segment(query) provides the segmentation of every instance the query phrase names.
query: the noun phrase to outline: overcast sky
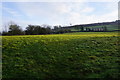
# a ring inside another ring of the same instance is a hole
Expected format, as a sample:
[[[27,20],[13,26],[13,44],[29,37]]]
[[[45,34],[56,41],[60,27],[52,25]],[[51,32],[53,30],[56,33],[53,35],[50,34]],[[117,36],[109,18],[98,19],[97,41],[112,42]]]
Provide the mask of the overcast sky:
[[[84,24],[100,22],[114,21],[118,19],[118,2],[111,0],[109,2],[104,0],[102,1],[103,0],[96,1],[94,0],[90,2],[82,0],[79,2],[68,0],[68,2],[62,1],[62,0],[58,2],[55,0],[51,0],[54,2],[50,2],[45,0],[46,2],[41,1],[34,2],[37,0],[32,1],[28,0],[18,1],[14,2],[14,0],[10,2],[11,1],[4,0],[2,3],[2,19],[3,25],[7,24],[11,21],[15,22],[16,23],[21,26],[22,26],[23,30],[29,24],[39,25],[46,24],[54,26],[55,25],[60,25],[64,26],[66,25],[70,25],[70,23],[73,25],[80,24]]]

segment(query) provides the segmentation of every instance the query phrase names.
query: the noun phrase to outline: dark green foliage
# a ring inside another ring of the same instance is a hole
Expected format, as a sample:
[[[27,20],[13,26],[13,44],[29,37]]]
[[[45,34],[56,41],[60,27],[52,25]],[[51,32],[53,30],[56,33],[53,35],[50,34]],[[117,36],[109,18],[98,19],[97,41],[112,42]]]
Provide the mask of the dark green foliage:
[[[28,25],[28,27],[26,29],[25,34],[28,35],[33,35],[46,34],[50,34],[51,32],[51,28],[49,27],[44,28],[46,27],[44,27],[32,25]]]
[[[8,32],[3,31],[2,34],[3,35],[8,35]]]
[[[84,31],[84,27],[82,25],[81,27],[81,31]]]
[[[86,30],[84,31],[90,32],[92,30],[90,28],[86,28]]]
[[[103,27],[104,31],[107,31],[107,27],[105,26]]]
[[[3,35],[24,35],[24,30],[23,32],[19,25],[15,24],[11,24],[9,27],[9,31],[7,32],[3,31],[2,34]]]
[[[68,33],[72,31],[69,29],[65,29],[60,27],[62,26],[54,26],[53,33],[57,34]]]

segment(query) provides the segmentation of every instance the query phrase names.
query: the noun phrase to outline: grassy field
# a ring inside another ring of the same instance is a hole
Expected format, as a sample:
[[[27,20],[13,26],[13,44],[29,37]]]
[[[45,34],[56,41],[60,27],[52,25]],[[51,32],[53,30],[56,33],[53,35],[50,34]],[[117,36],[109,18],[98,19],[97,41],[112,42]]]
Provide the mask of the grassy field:
[[[3,36],[2,39],[2,44],[3,44],[2,48],[3,66],[2,65],[3,71],[2,70],[3,78],[32,78],[47,79],[66,78],[119,78],[120,74],[120,72],[118,68],[120,67],[120,61],[119,56],[120,58],[119,50],[119,46],[120,44],[118,40],[120,37],[117,32],[80,32],[78,33],[71,33],[52,35],[35,35],[15,36]]]

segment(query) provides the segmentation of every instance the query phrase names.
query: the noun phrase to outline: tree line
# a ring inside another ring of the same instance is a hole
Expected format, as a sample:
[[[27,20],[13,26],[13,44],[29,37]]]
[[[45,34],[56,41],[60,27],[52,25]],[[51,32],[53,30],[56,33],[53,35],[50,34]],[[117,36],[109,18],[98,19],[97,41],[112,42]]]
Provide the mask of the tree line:
[[[8,31],[4,31],[0,34],[5,35],[36,35],[49,34],[57,34],[61,33],[59,34],[69,32],[71,31],[67,29],[62,29],[61,26],[54,26],[53,30],[51,27],[52,26],[46,25],[41,25],[43,26],[35,25],[28,25],[25,30],[22,30],[22,29],[19,25],[15,24],[10,24],[9,27]]]
[[[6,30],[1,33],[0,34],[5,35],[37,35],[52,34],[59,34],[73,32],[75,31],[72,31],[72,27],[73,28],[80,32],[94,32],[98,31],[96,32],[101,31],[107,31],[107,27],[105,25],[104,27],[92,28],[81,26],[77,25],[76,27],[76,25],[69,27],[63,27],[59,25],[60,26],[53,26],[53,30],[50,25],[46,25],[46,24],[40,26],[38,25],[28,25],[24,31],[19,25],[18,25],[14,23],[10,24],[9,24],[8,28],[9,27],[8,31],[6,31]]]

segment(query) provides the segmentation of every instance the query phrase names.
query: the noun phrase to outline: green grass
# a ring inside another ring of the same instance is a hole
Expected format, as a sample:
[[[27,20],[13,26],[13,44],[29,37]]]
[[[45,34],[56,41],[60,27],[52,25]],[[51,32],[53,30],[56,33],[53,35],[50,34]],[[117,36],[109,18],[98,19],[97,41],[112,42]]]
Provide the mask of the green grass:
[[[120,64],[119,66],[120,61],[119,57],[120,57],[119,51],[119,47],[120,43],[118,41],[120,37],[117,32],[103,32],[105,33],[99,32],[82,32],[80,33],[72,33],[53,35],[37,35],[17,36],[4,36],[2,37],[3,41],[3,47],[2,45],[3,53],[3,67],[2,65],[3,71],[3,78],[33,78],[46,79],[67,78],[119,78],[120,75],[119,70]]]

